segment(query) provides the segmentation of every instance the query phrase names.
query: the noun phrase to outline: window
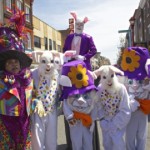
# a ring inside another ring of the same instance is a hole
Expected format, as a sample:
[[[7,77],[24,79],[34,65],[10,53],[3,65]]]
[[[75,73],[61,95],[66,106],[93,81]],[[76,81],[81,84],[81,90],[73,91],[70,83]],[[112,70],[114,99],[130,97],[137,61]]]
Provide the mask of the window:
[[[17,8],[20,10],[22,10],[22,1],[21,0],[17,0]]]
[[[53,41],[53,49],[56,50],[56,43],[57,42]]]
[[[3,22],[3,4],[2,6],[3,2],[1,0],[0,3],[0,22]]]
[[[148,33],[150,36],[150,23],[148,26]]]
[[[27,41],[27,48],[30,49],[31,49],[31,37],[30,33],[27,33],[28,38]]]
[[[61,46],[59,45],[57,45],[58,51],[61,52]]]
[[[7,9],[9,12],[9,9],[12,9],[12,4],[11,0],[6,0],[6,8],[9,8]]]
[[[41,41],[40,37],[34,36],[34,46],[40,48],[41,48]]]
[[[52,41],[53,40],[49,39],[49,50],[52,50]]]
[[[48,48],[48,44],[47,39],[45,36],[44,38],[45,50],[49,49]]]
[[[25,7],[25,11],[27,15],[26,16],[26,21],[30,22],[30,7],[26,5]]]

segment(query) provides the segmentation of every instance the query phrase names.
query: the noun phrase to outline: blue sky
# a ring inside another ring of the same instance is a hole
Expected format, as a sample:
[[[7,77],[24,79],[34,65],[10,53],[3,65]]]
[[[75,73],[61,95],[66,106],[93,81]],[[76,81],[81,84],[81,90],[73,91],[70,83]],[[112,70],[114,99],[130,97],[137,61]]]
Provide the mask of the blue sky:
[[[113,65],[116,62],[117,56],[119,49],[118,50],[119,42],[119,38],[125,36],[125,33],[121,34],[118,33],[118,30],[127,30],[129,26],[129,20],[132,16],[134,13],[135,9],[137,9],[139,5],[140,1],[141,0],[34,0],[33,9],[33,14],[40,19],[48,24],[54,28],[58,30],[64,30],[68,28],[68,19],[72,17],[70,14],[71,11],[75,11],[78,15],[81,18],[88,17],[90,21],[85,24],[85,27],[84,32],[92,36],[93,36],[94,41],[98,51],[100,51],[102,56],[104,56],[110,59]]]

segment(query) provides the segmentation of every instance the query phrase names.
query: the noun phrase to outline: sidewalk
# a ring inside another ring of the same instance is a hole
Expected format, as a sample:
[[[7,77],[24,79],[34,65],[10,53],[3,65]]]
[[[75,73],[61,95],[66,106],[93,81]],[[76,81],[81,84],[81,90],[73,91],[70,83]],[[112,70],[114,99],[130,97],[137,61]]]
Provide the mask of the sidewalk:
[[[64,116],[62,115],[58,117],[58,150],[66,150],[66,139],[65,135],[64,120]],[[150,116],[149,118],[148,131],[147,146],[146,150],[149,150],[150,148]],[[100,143],[100,147],[101,149],[99,150],[104,150],[102,144],[102,137],[101,130],[102,129],[98,128],[99,132]]]

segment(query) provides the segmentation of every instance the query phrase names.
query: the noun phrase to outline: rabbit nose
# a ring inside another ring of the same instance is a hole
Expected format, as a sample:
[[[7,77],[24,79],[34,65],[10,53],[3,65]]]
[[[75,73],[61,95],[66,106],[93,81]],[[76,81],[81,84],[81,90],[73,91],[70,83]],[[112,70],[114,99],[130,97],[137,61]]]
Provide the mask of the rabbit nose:
[[[135,90],[139,89],[138,88],[138,87],[135,83],[132,88]]]
[[[47,65],[48,68],[51,68],[51,64],[49,62]]]
[[[86,102],[84,100],[81,96],[78,100],[78,103],[81,105]]]

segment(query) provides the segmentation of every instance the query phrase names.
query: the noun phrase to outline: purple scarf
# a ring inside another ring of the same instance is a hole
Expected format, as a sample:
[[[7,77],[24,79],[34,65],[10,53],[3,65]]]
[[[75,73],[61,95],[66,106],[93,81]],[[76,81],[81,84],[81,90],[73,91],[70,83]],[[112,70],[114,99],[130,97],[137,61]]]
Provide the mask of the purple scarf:
[[[3,76],[4,74],[4,80],[6,77],[6,75],[8,79],[11,78],[15,79],[15,82],[12,84],[8,82],[5,82],[8,87],[11,88],[18,88],[21,86],[19,85],[24,86],[25,86],[25,87],[29,85],[31,81],[31,73],[29,69],[27,68],[22,70],[17,74],[13,74],[9,72],[5,71],[4,72]]]

